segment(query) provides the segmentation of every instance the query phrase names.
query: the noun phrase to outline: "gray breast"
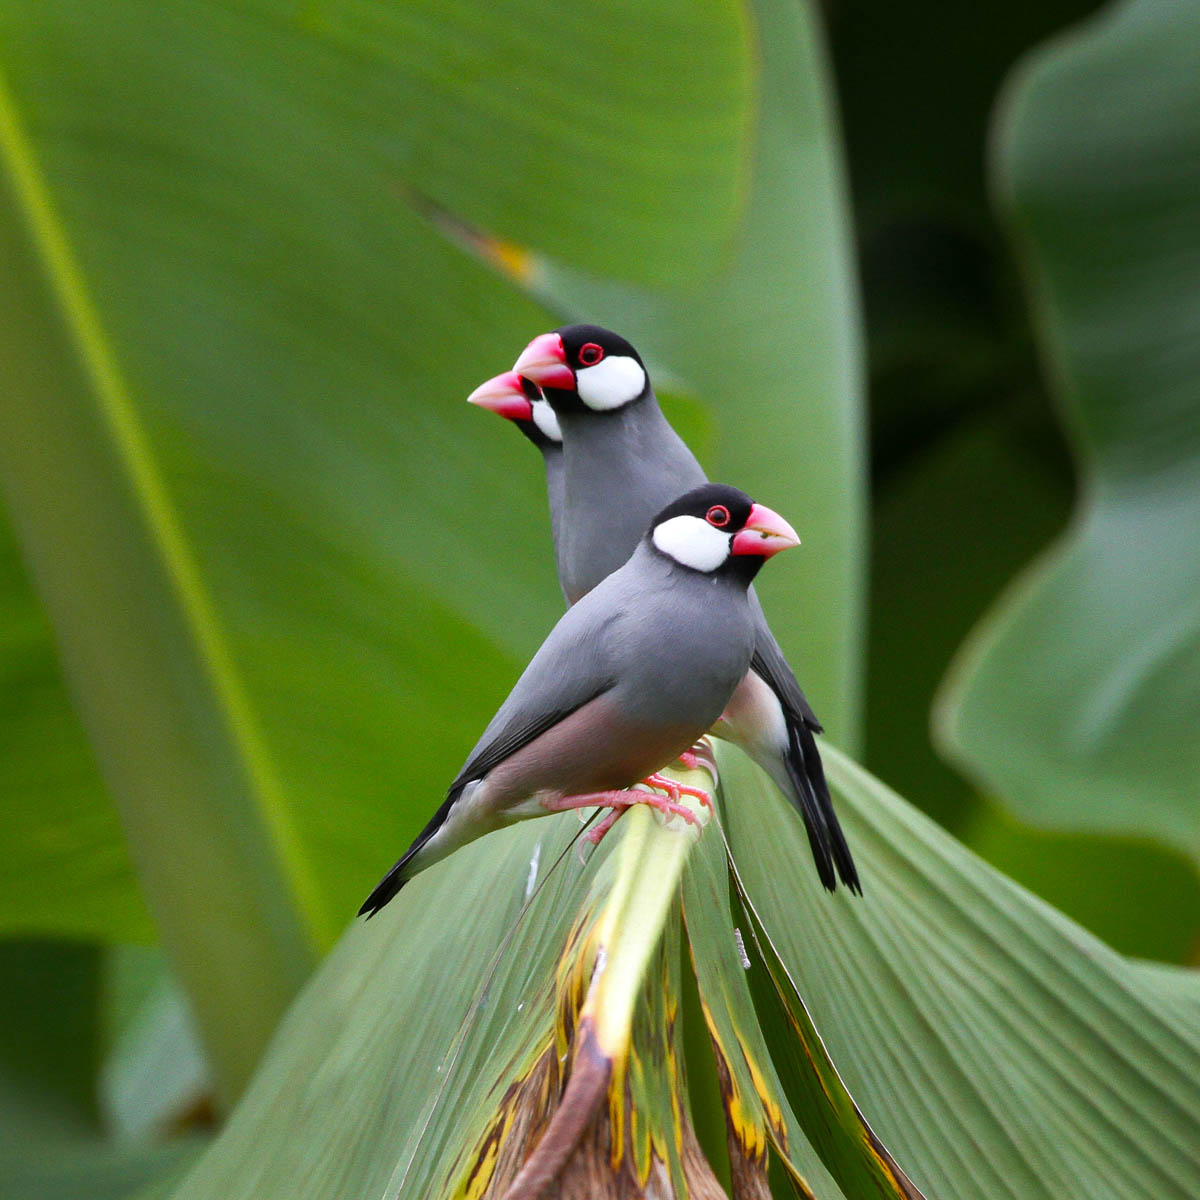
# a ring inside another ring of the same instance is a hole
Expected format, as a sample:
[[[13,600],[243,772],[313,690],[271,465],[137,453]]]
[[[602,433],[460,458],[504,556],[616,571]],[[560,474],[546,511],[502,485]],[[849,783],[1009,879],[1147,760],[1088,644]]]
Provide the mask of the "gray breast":
[[[727,577],[707,575],[674,565],[643,542],[630,562],[631,571],[612,577],[612,584],[628,576],[636,580],[636,591],[620,600],[620,615],[607,632],[610,650],[618,665],[616,676],[621,681],[614,694],[625,710],[641,721],[665,723],[684,722],[705,730],[716,721],[749,666],[755,639],[753,616],[745,588]]]

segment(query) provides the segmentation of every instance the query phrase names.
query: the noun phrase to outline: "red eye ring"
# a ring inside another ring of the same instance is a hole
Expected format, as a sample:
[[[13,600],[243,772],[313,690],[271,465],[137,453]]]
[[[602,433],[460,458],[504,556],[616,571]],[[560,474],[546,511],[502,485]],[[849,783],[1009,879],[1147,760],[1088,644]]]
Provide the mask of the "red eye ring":
[[[727,526],[730,520],[730,512],[724,505],[715,505],[709,509],[706,515],[707,522],[715,527],[720,528]]]
[[[583,366],[588,367],[596,365],[604,358],[605,350],[598,344],[589,342],[583,345],[578,352],[579,363]]]

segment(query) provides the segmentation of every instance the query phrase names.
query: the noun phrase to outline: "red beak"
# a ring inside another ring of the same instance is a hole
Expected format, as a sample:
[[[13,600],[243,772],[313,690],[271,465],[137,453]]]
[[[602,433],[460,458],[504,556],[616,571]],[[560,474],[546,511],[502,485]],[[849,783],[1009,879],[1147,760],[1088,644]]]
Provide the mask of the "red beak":
[[[532,420],[532,404],[523,391],[520,374],[514,370],[494,377],[477,388],[468,398],[468,402],[490,410],[510,420]]]
[[[731,551],[732,555],[757,555],[765,558],[800,544],[800,539],[789,523],[773,510],[756,502],[752,507],[744,527],[732,538]]]
[[[547,333],[534,338],[521,354],[514,366],[516,372],[541,386],[573,391],[575,385],[575,374],[566,363],[565,351],[561,337],[556,333]]]

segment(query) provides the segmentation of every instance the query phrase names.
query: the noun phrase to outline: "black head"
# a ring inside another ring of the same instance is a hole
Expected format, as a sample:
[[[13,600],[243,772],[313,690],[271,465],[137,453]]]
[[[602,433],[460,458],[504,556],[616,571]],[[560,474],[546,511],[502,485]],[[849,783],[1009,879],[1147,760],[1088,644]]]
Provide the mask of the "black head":
[[[652,547],[684,568],[711,575],[728,575],[748,586],[765,560],[780,551],[799,544],[799,538],[789,524],[773,510],[755,502],[743,492],[731,486],[710,483],[689,491],[667,506],[654,518],[647,535]]]
[[[636,349],[623,337],[596,325],[580,324],[566,326],[533,339],[517,361],[514,369],[539,384],[555,412],[613,412],[650,394],[649,375]]]

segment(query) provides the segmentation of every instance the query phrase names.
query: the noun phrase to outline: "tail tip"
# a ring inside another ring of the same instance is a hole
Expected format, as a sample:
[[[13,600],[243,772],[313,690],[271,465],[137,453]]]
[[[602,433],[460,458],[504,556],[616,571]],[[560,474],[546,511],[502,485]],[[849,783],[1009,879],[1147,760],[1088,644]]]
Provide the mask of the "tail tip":
[[[358,911],[357,916],[365,916],[368,920],[380,912],[398,893],[403,887],[407,879],[393,879],[389,873],[371,893],[364,902]]]

